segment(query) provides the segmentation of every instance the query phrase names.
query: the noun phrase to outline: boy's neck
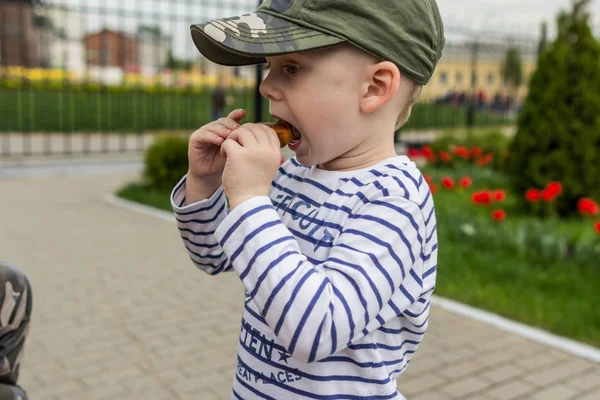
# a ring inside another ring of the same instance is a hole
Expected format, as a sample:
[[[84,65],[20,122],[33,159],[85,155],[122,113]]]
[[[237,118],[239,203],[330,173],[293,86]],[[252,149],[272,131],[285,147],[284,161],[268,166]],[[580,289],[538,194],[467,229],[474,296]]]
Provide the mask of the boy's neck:
[[[317,168],[330,171],[349,171],[365,169],[397,155],[394,141],[392,136],[391,140],[383,142],[376,146],[369,146],[362,149],[354,149],[347,153],[333,160],[317,165]]]

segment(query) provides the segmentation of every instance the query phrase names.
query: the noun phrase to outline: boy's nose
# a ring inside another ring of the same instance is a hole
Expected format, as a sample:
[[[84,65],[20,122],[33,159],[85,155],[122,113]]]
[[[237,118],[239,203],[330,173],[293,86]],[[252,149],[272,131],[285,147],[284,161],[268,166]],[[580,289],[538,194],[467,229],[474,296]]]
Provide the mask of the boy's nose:
[[[280,89],[274,84],[273,79],[270,75],[267,75],[260,85],[259,89],[262,96],[270,100],[274,101],[278,101],[282,99],[282,94]]]

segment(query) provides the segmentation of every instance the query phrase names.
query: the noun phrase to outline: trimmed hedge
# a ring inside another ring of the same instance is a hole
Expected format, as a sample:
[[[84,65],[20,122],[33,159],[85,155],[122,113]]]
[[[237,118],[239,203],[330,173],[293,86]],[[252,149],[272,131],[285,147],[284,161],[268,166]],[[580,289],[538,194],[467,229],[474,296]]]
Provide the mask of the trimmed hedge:
[[[188,171],[188,143],[189,141],[187,137],[165,135],[158,137],[152,145],[148,149],[145,155],[145,168],[144,175],[149,184],[156,189],[170,191],[177,183]]]
[[[209,122],[211,118],[211,87],[195,87],[177,88],[161,86],[136,87],[106,86],[91,83],[73,84],[52,81],[0,80],[0,132],[41,132],[139,132],[151,130],[180,129],[193,130]],[[415,105],[411,118],[403,130],[439,129],[464,126],[468,109],[422,102]],[[253,89],[230,89],[229,94],[235,99],[228,109],[243,108],[248,111],[247,121],[254,120],[255,106]],[[482,111],[477,113],[475,121],[477,126],[508,125],[513,122],[501,116]],[[269,101],[263,99],[263,120],[269,120]]]

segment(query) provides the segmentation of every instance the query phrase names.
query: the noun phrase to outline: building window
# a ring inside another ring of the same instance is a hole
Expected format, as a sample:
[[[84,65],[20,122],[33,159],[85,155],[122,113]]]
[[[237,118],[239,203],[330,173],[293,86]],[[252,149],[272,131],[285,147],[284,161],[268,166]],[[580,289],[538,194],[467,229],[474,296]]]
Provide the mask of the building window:
[[[448,81],[448,77],[446,72],[441,72],[440,77],[440,81],[441,85],[447,85]]]
[[[494,75],[492,74],[494,73],[489,73],[487,78],[487,82],[490,86],[494,85],[495,79]]]
[[[463,74],[459,72],[457,73],[456,74],[456,83],[458,84],[462,84],[463,82]]]
[[[109,52],[107,46],[102,46],[100,49],[99,56],[100,60],[99,61],[100,65],[104,65],[102,66],[108,65],[108,56]]]
[[[88,59],[88,62],[93,63],[98,63],[99,61],[99,50],[97,49],[88,49],[87,55]]]

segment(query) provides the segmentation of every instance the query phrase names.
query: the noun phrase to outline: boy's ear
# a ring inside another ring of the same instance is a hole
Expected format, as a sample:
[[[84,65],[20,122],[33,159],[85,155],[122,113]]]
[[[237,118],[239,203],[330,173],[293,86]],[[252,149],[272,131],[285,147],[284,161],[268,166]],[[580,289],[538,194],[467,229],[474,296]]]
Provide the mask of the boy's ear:
[[[391,62],[387,61],[383,61],[369,67],[367,73],[367,80],[365,83],[363,92],[360,101],[360,108],[365,113],[370,113],[378,109],[389,102],[395,96],[399,89],[401,76],[400,72],[397,66]]]

